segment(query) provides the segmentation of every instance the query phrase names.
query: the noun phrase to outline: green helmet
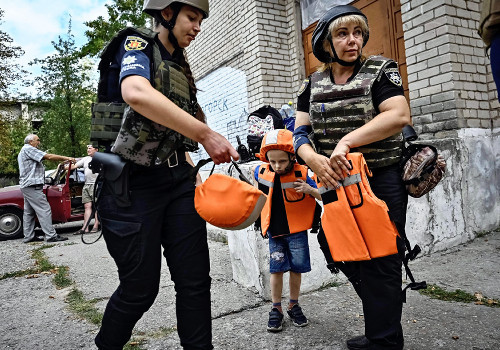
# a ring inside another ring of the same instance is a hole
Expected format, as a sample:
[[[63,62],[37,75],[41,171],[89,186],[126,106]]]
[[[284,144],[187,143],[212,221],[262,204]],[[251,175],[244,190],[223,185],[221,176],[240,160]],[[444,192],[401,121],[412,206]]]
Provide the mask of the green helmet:
[[[207,18],[209,14],[209,0],[144,0],[143,11],[151,15],[158,10],[162,10],[171,4],[175,2],[179,2],[188,5],[193,6],[203,12],[204,18]]]

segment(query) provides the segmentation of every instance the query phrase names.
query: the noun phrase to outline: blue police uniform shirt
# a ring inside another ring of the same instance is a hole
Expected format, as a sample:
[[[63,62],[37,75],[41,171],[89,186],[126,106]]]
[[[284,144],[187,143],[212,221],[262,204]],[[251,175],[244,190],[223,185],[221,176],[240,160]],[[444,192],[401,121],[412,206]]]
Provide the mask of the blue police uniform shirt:
[[[121,93],[121,83],[124,78],[133,75],[137,75],[145,78],[153,84],[154,74],[152,64],[153,48],[152,44],[146,39],[140,35],[134,34],[126,37],[120,45],[109,68],[108,85],[108,92],[109,100],[115,102],[124,102]],[[165,48],[156,36],[155,41],[159,48],[162,60],[166,60],[173,61],[179,64]]]

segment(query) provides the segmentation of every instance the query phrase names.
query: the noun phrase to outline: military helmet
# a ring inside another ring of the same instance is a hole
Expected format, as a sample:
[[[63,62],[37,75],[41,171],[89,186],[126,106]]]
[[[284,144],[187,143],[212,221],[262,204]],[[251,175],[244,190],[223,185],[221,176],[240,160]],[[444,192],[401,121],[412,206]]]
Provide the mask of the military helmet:
[[[329,53],[324,50],[323,43],[325,39],[329,36],[329,27],[332,21],[340,17],[348,15],[359,15],[364,18],[364,19],[368,27],[368,22],[367,18],[360,10],[353,6],[349,5],[340,5],[332,8],[325,13],[318,22],[312,36],[312,41],[313,53],[318,60],[325,63],[328,63],[332,61]],[[364,34],[363,41],[363,46],[365,46],[369,37],[369,32]]]
[[[266,162],[269,162],[266,155],[269,150],[280,150],[284,151],[288,153],[294,154],[294,150],[292,138],[293,138],[293,134],[291,131],[284,129],[276,129],[267,133],[263,138],[261,145],[260,153],[256,154],[259,159]]]
[[[153,16],[154,11],[162,10],[171,4],[175,2],[179,2],[188,5],[193,6],[201,11],[206,19],[209,15],[209,0],[144,0],[143,11]]]

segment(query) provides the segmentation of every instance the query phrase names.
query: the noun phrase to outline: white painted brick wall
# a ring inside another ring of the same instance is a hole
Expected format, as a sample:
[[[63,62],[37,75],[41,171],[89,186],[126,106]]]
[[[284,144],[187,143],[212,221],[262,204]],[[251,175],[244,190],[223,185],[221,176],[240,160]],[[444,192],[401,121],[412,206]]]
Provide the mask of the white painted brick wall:
[[[476,32],[479,18],[480,0],[461,0],[457,1],[435,0],[401,0],[402,16],[407,60],[411,110],[414,121],[425,121],[421,124],[416,122],[419,132],[445,135],[455,133],[457,128],[468,127],[492,128],[500,125],[498,118],[498,103],[494,89],[489,61],[484,52],[484,45]]]
[[[303,57],[299,18],[300,10],[294,0],[242,0],[229,2],[225,0],[210,0],[210,16],[202,23],[202,31],[194,42],[187,49],[190,64],[198,86],[201,90],[197,98],[202,99],[208,96],[225,94],[231,82],[223,75],[214,80],[213,72],[226,67],[240,71],[245,75],[245,91],[237,90],[245,96],[247,113],[255,110],[264,105],[270,105],[278,109],[290,100],[296,101],[296,93],[304,76]],[[204,109],[209,118],[209,125],[226,137],[236,146],[235,137],[226,130],[228,124],[237,125],[238,130],[233,135],[239,134],[242,141],[246,144],[246,124],[241,122],[241,114],[235,113],[213,115]]]

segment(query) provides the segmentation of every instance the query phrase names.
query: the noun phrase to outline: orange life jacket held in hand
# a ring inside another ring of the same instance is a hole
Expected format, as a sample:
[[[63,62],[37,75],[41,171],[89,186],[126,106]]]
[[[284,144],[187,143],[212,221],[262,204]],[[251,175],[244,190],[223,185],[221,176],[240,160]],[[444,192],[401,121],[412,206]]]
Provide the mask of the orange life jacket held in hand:
[[[318,188],[322,197],[324,209],[322,219],[322,226],[334,261],[359,261],[391,255],[398,253],[396,239],[399,235],[394,223],[390,220],[386,203],[375,196],[369,184],[367,176],[372,176],[364,158],[361,153],[350,153],[345,156],[352,166],[351,175],[343,180],[339,189],[328,189],[318,182]]]
[[[316,201],[313,197],[307,194],[297,192],[294,188],[293,184],[298,178],[306,182],[307,174],[307,167],[295,163],[293,169],[288,173],[280,176],[281,186],[281,194],[282,192],[285,207],[286,217],[291,234],[301,232],[310,229],[313,223]],[[262,234],[265,238],[270,225],[272,196],[274,189],[274,184],[275,172],[270,170],[270,164],[262,164],[259,170],[258,177],[259,184],[268,188],[267,200],[261,212],[261,222]]]

